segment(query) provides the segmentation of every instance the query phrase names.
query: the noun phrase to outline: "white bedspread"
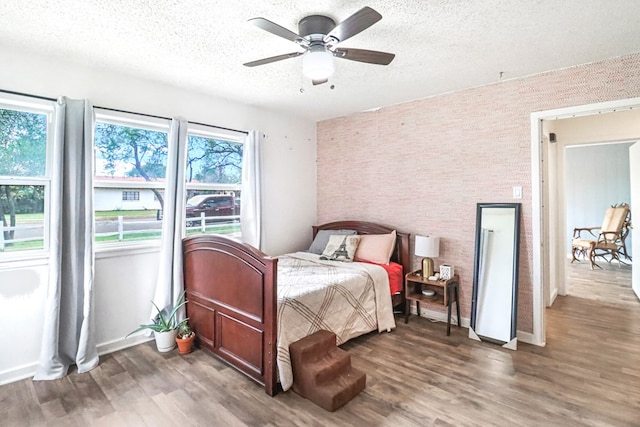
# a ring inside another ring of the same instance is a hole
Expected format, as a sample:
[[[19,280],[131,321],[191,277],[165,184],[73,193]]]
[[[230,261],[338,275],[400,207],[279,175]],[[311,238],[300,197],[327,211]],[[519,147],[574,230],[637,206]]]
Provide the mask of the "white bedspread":
[[[380,332],[395,328],[395,324],[387,274],[382,267],[365,263],[350,263],[320,260],[318,255],[302,252],[279,256],[278,267],[278,324],[277,361],[279,376],[283,390],[287,390],[292,386],[293,380],[289,349],[290,344],[318,330],[323,329],[335,332],[338,346],[352,338],[377,329]]]

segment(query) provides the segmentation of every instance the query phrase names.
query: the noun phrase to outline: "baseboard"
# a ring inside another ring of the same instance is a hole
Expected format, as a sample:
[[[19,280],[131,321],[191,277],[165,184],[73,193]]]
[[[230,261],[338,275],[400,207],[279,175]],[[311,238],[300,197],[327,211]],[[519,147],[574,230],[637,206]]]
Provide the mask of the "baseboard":
[[[421,311],[420,316],[428,319],[446,323],[447,321],[447,313],[424,308],[425,307],[421,307]],[[461,316],[461,327],[468,328],[470,324],[470,319],[465,317]],[[457,325],[457,320],[454,309],[451,321],[451,325]],[[411,305],[411,314],[417,315],[416,309],[415,305]]]
[[[421,316],[429,319],[446,323],[447,319],[447,313],[423,308],[421,306]],[[544,346],[544,343],[540,343],[535,340],[534,334],[517,330],[517,338],[519,342],[540,346]],[[461,316],[461,327],[468,328],[470,327],[470,319]],[[415,305],[411,305],[411,314],[417,315],[416,309]],[[453,315],[452,318],[451,324],[456,326],[456,319]]]
[[[147,342],[153,340],[153,336],[149,337],[144,334],[134,335],[130,337],[122,339],[118,339],[110,341],[97,345],[97,350],[99,355],[102,355],[110,353]]]
[[[554,288],[550,296],[550,300],[548,306],[549,307],[551,307],[555,301],[558,295],[558,289],[556,288]]]
[[[540,343],[535,340],[535,337],[533,333],[525,332],[518,330],[517,333],[517,337],[519,342],[525,343],[538,346],[544,346],[544,343]]]
[[[123,339],[114,340],[97,345],[97,350],[99,355],[107,354],[153,340],[153,337],[148,337],[143,334]],[[0,386],[32,377],[34,376],[38,365],[37,361],[0,372]]]
[[[36,371],[37,367],[37,362],[34,362],[0,372],[0,386],[28,378],[33,377]]]

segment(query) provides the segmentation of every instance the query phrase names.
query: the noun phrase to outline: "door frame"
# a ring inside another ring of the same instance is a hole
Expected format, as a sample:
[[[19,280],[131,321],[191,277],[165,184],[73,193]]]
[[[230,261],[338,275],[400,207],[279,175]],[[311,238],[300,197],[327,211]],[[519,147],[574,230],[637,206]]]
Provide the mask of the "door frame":
[[[630,178],[631,182],[630,187],[631,192],[630,203],[632,208],[635,209],[640,205],[640,188],[638,188],[636,184],[640,181],[640,167],[636,161],[634,168],[633,163],[634,157],[640,155],[640,140],[637,140],[634,144],[629,147],[630,171]],[[640,301],[640,265],[632,262],[632,290]],[[640,253],[640,237],[633,235],[631,244],[632,248],[632,254]],[[633,252],[635,250],[638,252]]]
[[[583,116],[640,108],[640,97],[549,110],[531,113],[531,168],[532,178],[531,182],[532,196],[532,279],[533,301],[533,344],[542,346],[546,345],[545,297],[552,284],[562,295],[565,289],[565,280],[564,265],[558,261],[558,256],[550,256],[556,253],[551,242],[558,242],[558,233],[565,233],[558,228],[565,222],[557,210],[557,201],[552,197],[545,198],[549,193],[548,171],[544,162],[543,150],[548,142],[543,134],[542,125],[544,120],[550,120]]]

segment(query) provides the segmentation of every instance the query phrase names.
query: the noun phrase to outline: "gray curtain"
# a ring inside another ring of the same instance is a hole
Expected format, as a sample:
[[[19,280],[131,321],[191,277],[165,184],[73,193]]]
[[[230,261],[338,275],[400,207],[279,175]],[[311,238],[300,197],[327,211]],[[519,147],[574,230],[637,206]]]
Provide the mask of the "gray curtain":
[[[168,143],[168,154],[166,174],[166,194],[164,198],[161,253],[160,263],[155,295],[153,300],[160,310],[171,311],[174,303],[184,289],[183,280],[182,251],[182,236],[185,218],[185,176],[187,149],[187,134],[188,122],[182,118],[173,118]],[[153,308],[150,319],[156,318],[157,312]],[[180,319],[184,318],[184,309],[182,309],[178,317]]]
[[[243,148],[242,180],[241,203],[241,227],[242,241],[255,247],[261,250],[261,190],[260,153],[262,137],[261,133],[257,131],[250,131],[247,136]]]
[[[44,317],[43,339],[39,363],[34,380],[58,379],[66,375],[70,365],[75,363],[79,372],[86,372],[97,366],[99,360],[95,342],[93,305],[94,257],[93,239],[94,235],[92,179],[93,171],[94,118],[92,106],[85,100],[71,100],[61,96],[55,106],[54,138],[51,194],[50,271]]]

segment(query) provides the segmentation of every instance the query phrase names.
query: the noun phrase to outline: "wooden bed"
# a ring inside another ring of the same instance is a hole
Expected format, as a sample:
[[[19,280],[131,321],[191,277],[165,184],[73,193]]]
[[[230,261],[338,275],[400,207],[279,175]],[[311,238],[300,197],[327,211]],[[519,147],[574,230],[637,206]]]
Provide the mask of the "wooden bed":
[[[187,312],[191,324],[197,335],[197,343],[260,384],[264,385],[266,393],[272,396],[278,391],[278,373],[276,360],[277,326],[277,258],[270,257],[253,247],[225,237],[213,235],[198,235],[183,239],[184,263],[184,281],[188,299]],[[359,221],[340,221],[313,227],[313,237],[320,230],[355,230],[360,234],[389,234],[392,228],[372,223]],[[396,245],[391,260],[402,265],[405,273],[409,271],[409,235],[397,232]],[[402,294],[393,296],[393,306],[404,307]]]

